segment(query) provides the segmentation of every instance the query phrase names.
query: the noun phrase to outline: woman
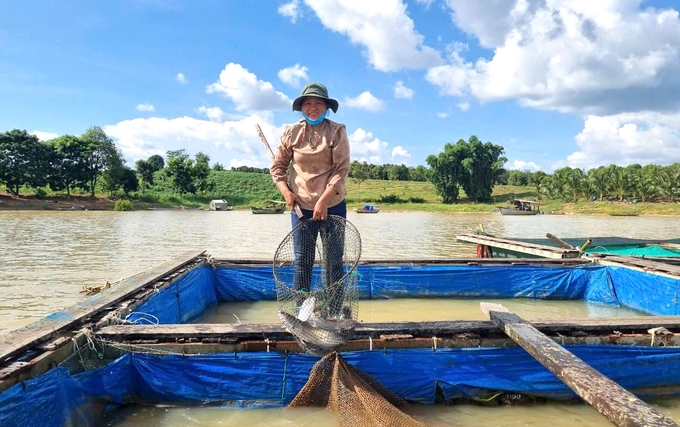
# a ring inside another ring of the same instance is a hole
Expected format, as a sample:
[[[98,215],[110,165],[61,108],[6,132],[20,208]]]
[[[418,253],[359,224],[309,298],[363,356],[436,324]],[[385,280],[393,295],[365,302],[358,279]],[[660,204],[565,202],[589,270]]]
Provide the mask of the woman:
[[[319,83],[309,83],[303,88],[299,97],[294,100],[292,107],[293,111],[301,111],[302,119],[284,130],[276,155],[270,170],[273,179],[288,205],[292,207],[297,204],[301,209],[304,218],[315,222],[308,225],[305,232],[294,234],[295,267],[294,288],[303,292],[310,292],[317,234],[321,233],[327,264],[326,269],[325,286],[330,286],[342,278],[342,257],[344,249],[344,231],[338,234],[342,236],[331,242],[324,238],[332,232],[325,223],[329,215],[336,215],[346,219],[347,210],[345,199],[346,193],[346,181],[350,166],[350,148],[345,126],[326,118],[329,109],[336,113],[338,108],[337,100],[330,98],[326,87]],[[299,224],[301,220],[293,211],[291,215],[293,229]],[[290,183],[287,182],[287,173],[290,167]],[[304,294],[298,301],[304,299]]]

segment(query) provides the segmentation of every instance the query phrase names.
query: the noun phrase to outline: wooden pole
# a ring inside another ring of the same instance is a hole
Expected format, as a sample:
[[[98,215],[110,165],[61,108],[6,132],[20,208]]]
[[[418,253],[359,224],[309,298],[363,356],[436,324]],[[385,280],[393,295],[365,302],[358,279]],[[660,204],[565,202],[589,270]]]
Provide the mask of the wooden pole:
[[[260,138],[271,161],[274,162],[275,156],[259,124],[255,124],[256,130]],[[304,216],[299,206],[296,202],[292,207],[298,217],[298,218],[302,219]]]
[[[565,242],[556,236],[550,233],[546,233],[546,237],[556,243],[560,246],[566,249],[575,249],[571,245]]]
[[[500,328],[512,339],[595,409],[615,425],[621,427],[646,427],[679,426],[672,419],[659,412],[599,372],[543,334],[527,322],[500,304],[481,302],[480,308],[494,324]]]

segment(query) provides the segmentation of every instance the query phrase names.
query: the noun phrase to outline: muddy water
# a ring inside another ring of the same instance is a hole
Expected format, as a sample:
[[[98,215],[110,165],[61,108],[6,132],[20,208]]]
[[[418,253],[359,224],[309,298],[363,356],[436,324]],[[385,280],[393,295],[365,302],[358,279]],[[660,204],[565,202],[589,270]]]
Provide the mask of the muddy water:
[[[373,300],[360,302],[358,316],[360,322],[421,321],[470,320],[489,320],[478,307],[481,300],[471,299],[447,299],[402,298],[390,300]],[[548,319],[564,319],[594,317],[614,317],[639,316],[644,314],[628,309],[581,301],[562,301],[552,300],[546,301],[507,299],[496,299],[487,301],[502,304],[514,313],[527,320]],[[207,310],[197,323],[279,323],[276,301],[222,303]]]
[[[253,215],[248,212],[162,211],[120,212],[4,212],[0,214],[0,333],[26,325],[48,314],[81,301],[85,296],[80,292],[84,286],[95,286],[126,277],[190,250],[204,250],[217,257],[271,259],[278,245],[291,228],[289,215]],[[616,236],[647,239],[680,238],[676,218],[559,216],[506,217],[495,214],[381,213],[376,215],[349,214],[349,219],[360,231],[363,244],[362,258],[439,258],[474,255],[474,246],[454,242],[457,234],[473,232],[481,223],[487,232],[504,237],[542,238],[549,232],[560,237]],[[209,408],[132,407],[119,412],[109,425],[144,427],[160,426],[177,427],[190,425],[211,426],[336,426],[333,415],[318,409],[286,411],[280,409],[246,410]],[[408,409],[430,425],[561,426],[607,426],[611,424],[595,411],[585,405],[551,405],[486,408],[464,405],[449,407],[413,407]],[[360,314],[363,321],[379,321],[398,311],[410,320],[440,320],[479,316],[477,302],[420,301],[380,301],[361,303]],[[622,314],[606,308],[568,302],[541,306],[505,300],[509,308],[528,318],[592,316],[605,311],[607,316]],[[277,321],[260,319],[271,311],[264,302],[262,307],[220,305],[205,316],[215,316],[213,321],[255,321]],[[661,410],[680,421],[680,401],[663,402]]]

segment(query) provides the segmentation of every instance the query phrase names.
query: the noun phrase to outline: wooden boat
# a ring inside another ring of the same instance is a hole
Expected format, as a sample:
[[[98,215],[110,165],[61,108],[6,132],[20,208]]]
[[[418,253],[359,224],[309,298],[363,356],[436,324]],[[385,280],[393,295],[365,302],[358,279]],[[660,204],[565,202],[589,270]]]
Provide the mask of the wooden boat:
[[[372,205],[370,204],[366,204],[356,209],[357,214],[358,213],[377,213],[381,210],[379,206]]]
[[[281,201],[271,200],[266,200],[260,207],[255,207],[251,206],[251,210],[253,214],[280,214],[285,212],[286,208],[286,203]]]
[[[213,258],[202,251],[188,252],[124,280],[75,305],[55,313],[35,323],[0,336],[0,425],[33,426],[49,419],[49,425],[99,425],[106,410],[132,403],[203,405],[230,403],[239,406],[283,406],[295,397],[317,358],[302,354],[298,344],[281,324],[203,324],[195,322],[207,308],[219,302],[277,300],[270,260],[242,260]],[[629,318],[567,319],[534,322],[530,327],[550,338],[560,350],[570,352],[625,389],[647,399],[680,393],[680,374],[676,368],[680,355],[680,317],[674,299],[680,280],[680,268],[627,257],[608,257],[601,259],[458,259],[362,260],[356,269],[360,298],[496,298],[583,299],[598,303],[620,305],[649,315]],[[556,376],[533,360],[541,360],[505,331],[513,325],[498,326],[499,314],[487,308],[490,321],[459,321],[360,323],[341,352],[389,389],[398,390],[407,400],[427,404],[438,402],[473,401],[510,393],[552,399],[578,399],[579,394],[566,385],[570,379]],[[592,383],[592,393],[612,402],[622,402],[599,389],[600,383]],[[612,412],[626,414],[625,407]]]
[[[539,202],[519,199],[511,199],[513,200],[508,200],[508,204],[512,206],[510,207],[497,206],[497,207],[502,215],[537,215],[541,213],[540,210]]]
[[[575,238],[568,238],[553,240],[547,234],[545,239],[509,238],[500,238],[484,233],[462,234],[456,237],[458,242],[471,243],[490,248],[493,257],[512,258],[524,258],[528,257],[553,258],[599,257],[608,256],[627,256],[671,264],[680,265],[680,239],[667,239],[659,240],[637,239],[611,236],[607,237]]]

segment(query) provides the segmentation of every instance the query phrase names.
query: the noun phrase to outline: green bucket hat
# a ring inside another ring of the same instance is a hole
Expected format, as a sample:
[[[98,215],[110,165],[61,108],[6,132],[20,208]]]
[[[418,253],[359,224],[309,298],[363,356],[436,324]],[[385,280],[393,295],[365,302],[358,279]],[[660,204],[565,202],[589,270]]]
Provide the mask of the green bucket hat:
[[[329,107],[336,114],[339,106],[338,101],[329,97],[327,88],[323,84],[314,82],[308,84],[304,86],[299,97],[294,100],[292,106],[293,111],[301,111],[301,106],[302,102],[305,97],[312,96],[324,99]]]

